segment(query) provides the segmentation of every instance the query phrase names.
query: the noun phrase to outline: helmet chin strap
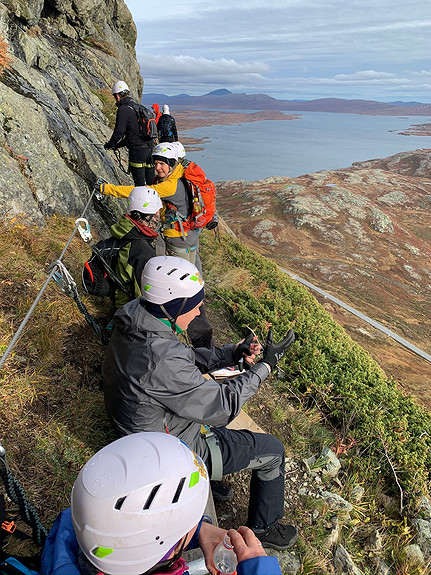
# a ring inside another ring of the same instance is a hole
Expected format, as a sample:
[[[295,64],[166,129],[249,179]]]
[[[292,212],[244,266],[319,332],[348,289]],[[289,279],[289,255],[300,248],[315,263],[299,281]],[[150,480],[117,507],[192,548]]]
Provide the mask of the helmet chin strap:
[[[161,310],[166,314],[166,316],[171,324],[171,328],[175,333],[175,328],[176,322],[181,313],[185,306],[189,298],[184,298],[184,299],[175,317],[174,317],[168,313],[163,304],[160,305]]]

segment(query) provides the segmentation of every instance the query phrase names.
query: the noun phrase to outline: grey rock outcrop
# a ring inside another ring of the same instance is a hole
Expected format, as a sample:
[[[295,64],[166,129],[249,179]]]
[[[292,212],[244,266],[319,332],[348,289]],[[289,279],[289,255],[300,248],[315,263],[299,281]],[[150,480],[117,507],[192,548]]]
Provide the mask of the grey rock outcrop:
[[[322,491],[320,494],[321,498],[323,499],[330,509],[346,512],[350,512],[353,508],[353,506],[339,495],[331,492],[326,491]]]
[[[412,519],[412,524],[416,529],[416,536],[414,541],[420,548],[422,552],[424,557],[427,561],[431,559],[431,521],[420,519]]]
[[[355,565],[350,555],[346,549],[342,545],[338,545],[335,551],[334,556],[334,565],[336,573],[342,574],[344,575],[348,574],[353,575],[362,575],[362,571]]]
[[[110,86],[119,78],[127,81],[135,98],[140,99],[143,84],[135,54],[136,30],[130,13],[123,0],[55,0],[48,2],[41,0],[1,0],[0,5],[0,33],[7,43],[11,64],[0,76],[0,153],[3,168],[0,173],[0,214],[14,215],[22,212],[27,220],[40,225],[53,213],[78,216],[86,204],[92,186],[99,175],[112,182],[132,183],[129,179],[121,180],[115,165],[100,144],[108,139],[111,132],[104,111],[104,99],[110,96]]]

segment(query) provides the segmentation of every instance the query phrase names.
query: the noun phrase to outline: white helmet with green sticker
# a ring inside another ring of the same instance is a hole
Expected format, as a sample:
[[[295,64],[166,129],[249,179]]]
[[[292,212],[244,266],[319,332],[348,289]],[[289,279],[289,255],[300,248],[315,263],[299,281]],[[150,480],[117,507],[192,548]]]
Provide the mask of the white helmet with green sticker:
[[[144,299],[155,304],[161,305],[178,298],[191,298],[204,288],[204,281],[198,269],[190,262],[181,258],[172,256],[157,256],[148,261],[142,273],[141,282],[141,287]]]
[[[106,446],[93,456],[82,469],[73,487],[71,501],[72,520],[79,545],[88,560],[103,572],[115,575],[138,575],[144,573],[159,562],[201,519],[208,498],[209,480],[207,470],[201,459],[185,444],[172,435],[156,432],[142,432],[126,436]]]
[[[132,191],[128,197],[128,202],[127,213],[130,213],[134,211],[138,211],[144,214],[155,214],[164,206],[157,191],[150,187],[144,186],[136,186]]]
[[[126,82],[122,81],[117,81],[113,86],[112,90],[112,94],[114,95],[116,94],[120,94],[130,92],[130,90]]]

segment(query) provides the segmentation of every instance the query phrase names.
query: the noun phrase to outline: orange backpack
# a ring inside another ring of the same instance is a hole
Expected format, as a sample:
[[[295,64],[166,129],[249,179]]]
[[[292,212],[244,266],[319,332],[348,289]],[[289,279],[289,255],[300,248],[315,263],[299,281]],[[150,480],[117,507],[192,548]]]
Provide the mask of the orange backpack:
[[[190,162],[187,166],[184,173],[184,177],[187,181],[192,197],[192,211],[191,216],[190,229],[206,227],[213,219],[216,211],[216,189],[214,184],[211,180],[207,179],[204,171],[194,162]]]
[[[214,184],[211,180],[207,179],[204,170],[193,162],[188,162],[184,172],[183,178],[189,191],[191,207],[190,213],[187,217],[179,213],[177,209],[171,202],[165,201],[164,202],[170,214],[168,221],[176,226],[174,227],[183,234],[193,229],[206,227],[213,230],[217,225],[218,220],[216,217],[216,189]]]

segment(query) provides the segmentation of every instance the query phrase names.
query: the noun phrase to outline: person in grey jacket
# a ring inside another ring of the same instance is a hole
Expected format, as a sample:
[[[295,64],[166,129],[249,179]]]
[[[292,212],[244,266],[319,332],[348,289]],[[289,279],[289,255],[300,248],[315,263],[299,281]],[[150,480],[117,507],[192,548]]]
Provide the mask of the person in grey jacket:
[[[294,340],[292,329],[280,343],[273,343],[271,330],[262,359],[235,378],[219,382],[206,378],[203,374],[237,364],[240,359],[250,360],[261,352],[261,345],[252,339],[211,349],[190,347],[183,338],[187,325],[197,316],[204,297],[204,282],[198,270],[191,262],[173,256],[159,256],[149,260],[144,269],[141,282],[143,297],[126,304],[114,315],[114,328],[103,367],[105,405],[110,422],[121,436],[142,431],[163,431],[179,437],[203,459],[211,473],[211,479],[219,480],[224,475],[248,468],[252,470],[247,526],[251,527],[264,546],[285,549],[295,544],[298,531],[292,526],[279,523],[284,513],[284,448],[281,442],[271,435],[253,433],[247,430],[232,430],[224,427],[236,417],[245,403],[256,391]],[[201,425],[209,427],[202,434]]]

